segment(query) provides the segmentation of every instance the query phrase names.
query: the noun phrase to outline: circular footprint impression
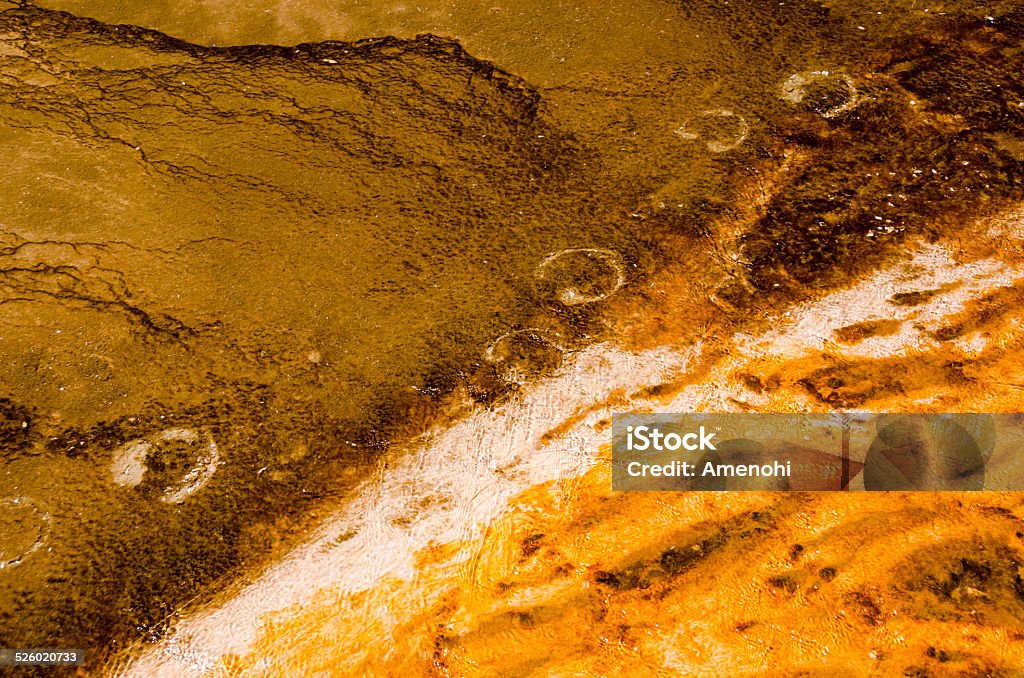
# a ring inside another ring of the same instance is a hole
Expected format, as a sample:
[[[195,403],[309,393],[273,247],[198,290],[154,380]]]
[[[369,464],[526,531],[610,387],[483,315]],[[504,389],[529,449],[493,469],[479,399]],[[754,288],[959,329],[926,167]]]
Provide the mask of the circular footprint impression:
[[[716,109],[702,112],[698,117],[689,120],[674,132],[683,139],[703,141],[708,150],[714,153],[722,153],[736,148],[745,141],[749,133],[750,128],[745,118],[727,109]]]
[[[214,475],[220,463],[220,454],[212,434],[205,429],[171,428],[147,437],[132,440],[117,449],[111,463],[111,473],[116,484],[125,487],[141,486],[156,493],[162,501],[173,504],[180,503],[204,487]]]
[[[794,74],[783,83],[781,98],[806,110],[813,111],[826,118],[833,118],[856,107],[860,100],[860,96],[851,77],[845,74],[829,71],[811,71]]]
[[[485,352],[485,357],[495,368],[500,378],[507,382],[521,385],[541,375],[550,373],[561,365],[562,357],[562,350],[544,337],[539,329],[530,328],[510,332],[499,337]]]
[[[24,561],[28,556],[42,547],[46,540],[50,521],[49,514],[41,510],[28,497],[0,497],[0,570],[16,566]]]
[[[541,292],[567,306],[583,305],[602,301],[625,285],[625,267],[620,255],[612,250],[592,248],[563,249],[546,257],[538,266],[535,272],[536,281]]]

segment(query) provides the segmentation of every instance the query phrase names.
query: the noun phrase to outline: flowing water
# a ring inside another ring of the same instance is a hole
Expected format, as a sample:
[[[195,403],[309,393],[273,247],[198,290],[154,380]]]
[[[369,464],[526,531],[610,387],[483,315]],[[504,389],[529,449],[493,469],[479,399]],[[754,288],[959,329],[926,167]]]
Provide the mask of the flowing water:
[[[1024,143],[1024,85],[1019,78],[1024,16],[1012,3],[810,2],[364,3],[110,3],[82,2],[0,3],[0,136],[7,151],[0,220],[0,531],[0,646],[85,647],[95,668],[127,647],[173,637],[181,608],[241,596],[194,628],[240,627],[220,644],[202,639],[199,664],[252,649],[258,612],[300,602],[302,592],[339,580],[354,590],[415,571],[408,558],[431,542],[472,541],[514,493],[546,480],[586,472],[600,435],[532,457],[540,435],[617,392],[654,387],[687,371],[689,356],[727,352],[734,336],[760,336],[785,310],[884,269],[939,240],[952,254],[925,249],[923,268],[949,269],[947,277],[895,287],[890,294],[933,295],[959,287],[966,300],[1013,282],[1020,232],[981,228],[1019,202]],[[807,381],[813,407],[856,408],[908,390],[872,373],[842,380],[819,363]],[[825,330],[765,336],[764,341],[814,347],[818,335],[856,324],[849,309],[831,319],[827,304],[808,312]],[[676,404],[727,409],[750,399],[722,389],[711,399]],[[892,353],[921,337],[885,330],[886,344],[856,350]],[[319,540],[288,557],[297,569],[275,563],[316,527]],[[238,594],[244,583],[265,570],[274,586]],[[337,541],[338,548],[324,569],[316,549]],[[502,468],[522,476],[504,486],[492,476]],[[769,382],[755,363],[749,383]]]

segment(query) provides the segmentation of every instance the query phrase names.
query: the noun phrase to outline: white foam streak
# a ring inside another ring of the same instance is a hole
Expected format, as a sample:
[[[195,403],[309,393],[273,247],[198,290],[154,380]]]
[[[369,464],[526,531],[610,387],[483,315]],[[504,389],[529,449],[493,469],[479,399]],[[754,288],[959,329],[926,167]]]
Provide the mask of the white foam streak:
[[[592,425],[612,412],[604,407],[586,414],[584,424],[544,446],[542,435],[579,411],[607,398],[615,389],[640,387],[668,377],[687,365],[687,357],[664,349],[634,355],[600,344],[582,352],[559,376],[538,383],[519,399],[493,410],[483,410],[447,430],[429,434],[415,450],[390,454],[384,469],[357,490],[352,501],[309,541],[223,605],[201,613],[179,624],[174,635],[137,660],[124,675],[136,676],[207,676],[219,657],[229,653],[245,653],[259,635],[264,615],[304,602],[318,590],[330,585],[348,593],[373,588],[385,577],[412,578],[415,554],[430,544],[473,539],[482,536],[488,525],[508,508],[510,499],[535,484],[579,474],[594,464],[596,452],[608,435],[595,432]]]
[[[895,320],[903,322],[900,331],[885,336],[869,337],[856,345],[842,348],[844,355],[874,357],[903,355],[912,350],[937,347],[938,343],[927,334],[938,328],[943,319],[964,309],[966,302],[993,288],[1012,284],[1022,273],[995,259],[985,259],[967,263],[958,262],[942,245],[924,245],[909,260],[880,272],[849,289],[836,292],[821,300],[801,305],[783,315],[786,323],[758,337],[740,335],[736,338],[739,346],[750,354],[794,355],[825,348],[834,343],[834,330],[853,324],[877,320]],[[897,293],[934,291],[935,295],[921,304],[910,306],[895,305],[889,301]]]

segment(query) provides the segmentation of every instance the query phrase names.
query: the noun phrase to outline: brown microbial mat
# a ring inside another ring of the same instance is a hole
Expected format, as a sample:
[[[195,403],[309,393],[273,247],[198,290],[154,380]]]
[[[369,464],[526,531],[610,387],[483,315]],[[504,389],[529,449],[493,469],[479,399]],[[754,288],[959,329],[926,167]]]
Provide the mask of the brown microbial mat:
[[[413,2],[0,0],[0,649],[84,649],[81,666],[3,668],[29,675],[174,676],[1024,676],[1024,493],[611,492],[611,414],[621,412],[1020,412],[1024,396],[1024,10],[1015,1],[667,0]],[[992,460],[989,471],[1024,485],[1011,453]]]

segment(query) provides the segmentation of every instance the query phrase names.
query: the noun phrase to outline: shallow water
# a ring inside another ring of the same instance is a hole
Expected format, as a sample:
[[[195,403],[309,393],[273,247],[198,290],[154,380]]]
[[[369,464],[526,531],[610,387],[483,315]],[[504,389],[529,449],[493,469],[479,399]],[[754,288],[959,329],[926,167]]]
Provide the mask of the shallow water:
[[[337,4],[330,10],[299,2],[246,5],[70,2],[45,5],[100,20],[157,29],[175,38],[26,7],[0,12],[0,135],[9,153],[0,234],[0,434],[6,563],[0,577],[0,644],[98,647],[95,661],[122,643],[160,637],[181,605],[272,559],[378,465],[383,450],[471,407],[505,402],[599,339],[639,345],[690,341],[712,322],[739,327],[879,266],[915,237],[950,237],[967,219],[990,214],[1019,199],[1024,90],[1019,80],[1021,14],[1009,4],[920,7],[913,3],[721,3]],[[819,390],[822,403],[836,407],[858,406],[857,395]],[[396,38],[284,48],[223,46],[348,41],[388,35]],[[666,285],[687,291],[667,306]]]

